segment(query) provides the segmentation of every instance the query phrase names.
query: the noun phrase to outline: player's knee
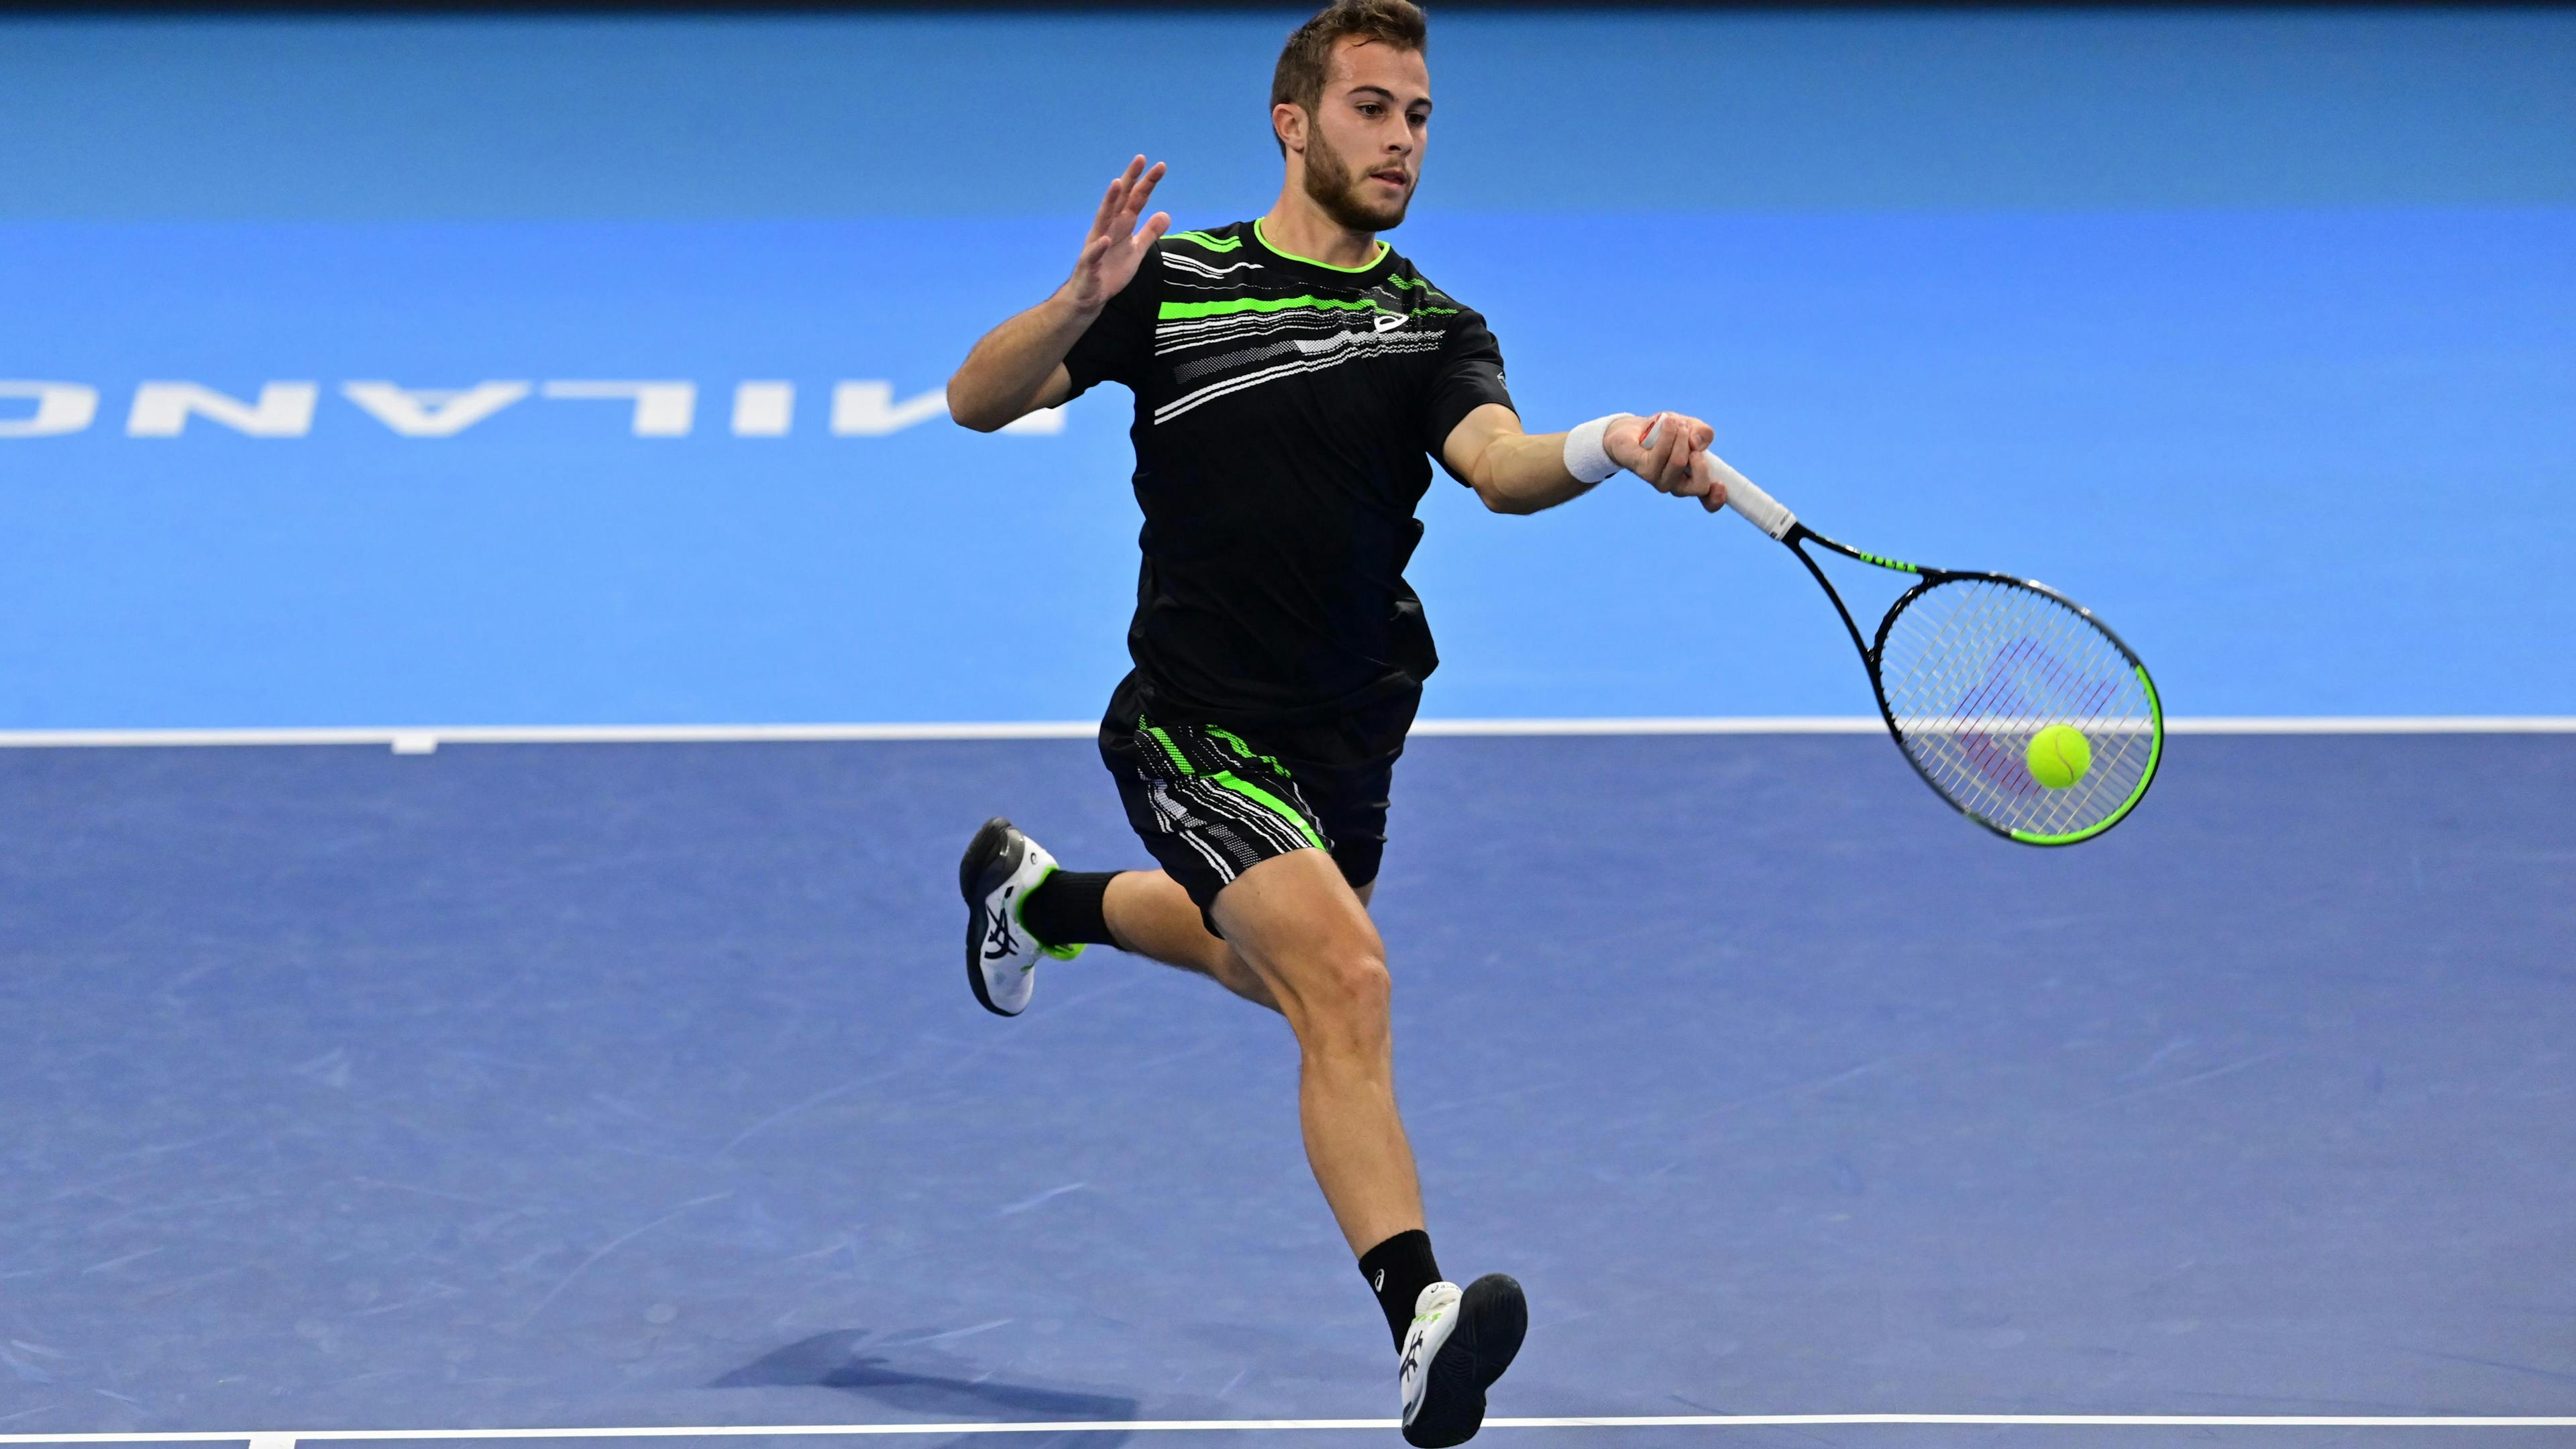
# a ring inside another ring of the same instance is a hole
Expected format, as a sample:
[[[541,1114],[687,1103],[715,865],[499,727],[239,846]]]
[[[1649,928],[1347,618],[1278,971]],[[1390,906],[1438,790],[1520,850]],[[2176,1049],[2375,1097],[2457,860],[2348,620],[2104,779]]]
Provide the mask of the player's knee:
[[[1320,961],[1300,995],[1305,1009],[1304,1045],[1309,1052],[1325,1054],[1375,1054],[1383,1049],[1389,1034],[1391,978],[1381,953],[1344,950]]]

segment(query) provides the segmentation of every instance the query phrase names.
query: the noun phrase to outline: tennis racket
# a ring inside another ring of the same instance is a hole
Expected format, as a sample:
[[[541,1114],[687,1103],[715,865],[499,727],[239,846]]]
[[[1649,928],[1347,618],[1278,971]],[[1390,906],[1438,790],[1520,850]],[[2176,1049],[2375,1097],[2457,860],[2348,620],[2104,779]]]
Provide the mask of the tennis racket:
[[[2074,601],[2039,583],[1995,573],[1928,568],[1856,549],[1814,531],[1759,487],[1710,453],[1732,509],[1793,552],[1828,595],[1861,656],[1886,725],[1921,779],[1959,811],[1999,835],[2034,846],[2066,846],[2096,837],[2126,818],[2154,782],[2165,725],[2157,690],[2143,662],[2109,627]],[[1810,544],[1862,563],[1914,578],[1866,641],[1836,588],[1807,548]]]

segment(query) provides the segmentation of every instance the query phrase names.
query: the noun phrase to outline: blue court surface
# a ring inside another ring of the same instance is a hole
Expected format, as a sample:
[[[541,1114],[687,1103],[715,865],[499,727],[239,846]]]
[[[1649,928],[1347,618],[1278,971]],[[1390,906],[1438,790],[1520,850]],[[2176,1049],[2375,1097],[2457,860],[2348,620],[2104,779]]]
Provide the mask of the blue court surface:
[[[1048,724],[1095,717],[1119,673],[1135,573],[1125,397],[1109,388],[1012,435],[949,427],[937,389],[975,334],[1056,283],[1102,182],[1135,150],[1170,158],[1181,226],[1257,215],[1278,180],[1259,117],[1286,11],[1253,15],[0,20],[0,635],[0,1443],[400,1435],[532,1446],[539,1428],[797,1443],[789,1427],[935,1444],[1392,1444],[1393,1355],[1301,1157],[1286,1029],[1205,982],[1105,950],[1049,967],[1031,1015],[997,1021],[965,989],[952,863],[976,824],[1007,812],[1078,869],[1145,865],[1090,743]],[[2117,831],[2062,852],[2006,845],[1949,812],[1866,723],[1871,697],[1831,614],[1793,561],[1740,524],[1617,485],[1538,519],[1496,519],[1437,482],[1414,572],[1445,656],[1402,769],[1377,912],[1396,975],[1398,1077],[1445,1269],[1521,1276],[1535,1321],[1482,1444],[1618,1446],[2576,1445],[2576,574],[2576,14],[2328,10],[1440,13],[1432,53],[1439,118],[1414,219],[1390,239],[1493,321],[1534,428],[1631,407],[1703,411],[1727,456],[1828,532],[1906,557],[2038,575],[2098,608],[2148,660],[2177,719],[2157,788]],[[602,733],[821,725],[834,740],[604,744]]]
[[[1059,282],[1107,177],[1139,150],[1171,161],[1166,201],[1183,227],[1256,216],[1279,185],[1264,109],[1279,15],[24,21],[0,27],[0,133],[45,139],[0,149],[0,270],[18,281],[0,318],[1,730],[1091,719],[1122,669],[1137,527],[1123,390],[1096,390],[1039,432],[983,438],[941,420],[939,387],[974,337]],[[2576,13],[2306,12],[1473,13],[1440,20],[1424,188],[1394,242],[1494,323],[1523,414],[1545,430],[1618,409],[1701,412],[1728,458],[1830,534],[1895,556],[2038,576],[2102,611],[2152,664],[2176,714],[2576,715],[2576,673],[2543,667],[2576,627],[2576,67]],[[1444,654],[1425,710],[1466,718],[1864,714],[1869,700],[1800,573],[1745,529],[1623,485],[1537,518],[1494,518],[1440,479],[1412,571]],[[1051,620],[1046,649],[1019,648],[1029,617]]]

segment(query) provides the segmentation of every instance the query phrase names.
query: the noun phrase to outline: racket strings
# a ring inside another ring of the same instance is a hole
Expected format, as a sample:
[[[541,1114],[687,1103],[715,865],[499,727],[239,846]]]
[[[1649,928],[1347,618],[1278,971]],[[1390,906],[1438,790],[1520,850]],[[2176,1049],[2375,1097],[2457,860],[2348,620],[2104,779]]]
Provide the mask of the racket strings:
[[[2035,590],[1993,579],[1947,580],[1912,597],[1887,624],[1879,664],[1880,690],[1901,742],[1928,780],[1960,809],[2000,829],[2048,838],[2096,828],[2125,810],[2151,766],[2160,725],[2153,699],[2130,658],[2105,631],[2071,606]],[[2032,772],[2031,741],[2052,724],[2076,729],[2090,749],[2090,762],[2072,783],[2051,789]]]

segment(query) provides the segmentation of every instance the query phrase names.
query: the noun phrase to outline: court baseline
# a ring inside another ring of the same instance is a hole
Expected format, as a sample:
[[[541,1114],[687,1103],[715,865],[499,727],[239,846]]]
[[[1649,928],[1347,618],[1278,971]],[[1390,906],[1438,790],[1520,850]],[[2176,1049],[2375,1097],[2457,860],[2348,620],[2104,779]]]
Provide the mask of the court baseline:
[[[301,1440],[337,1442],[625,1438],[816,1437],[951,1434],[1194,1432],[1383,1431],[1400,1427],[1395,1419],[1217,1419],[1209,1420],[929,1422],[831,1425],[758,1425],[436,1430],[367,1430],[282,1433],[193,1432],[0,1435],[0,1444],[245,1443],[252,1449],[290,1449]],[[1861,1413],[1827,1414],[1521,1417],[1487,1419],[1486,1429],[1873,1426],[2371,1428],[2576,1428],[2576,1416],[2300,1416]]]

